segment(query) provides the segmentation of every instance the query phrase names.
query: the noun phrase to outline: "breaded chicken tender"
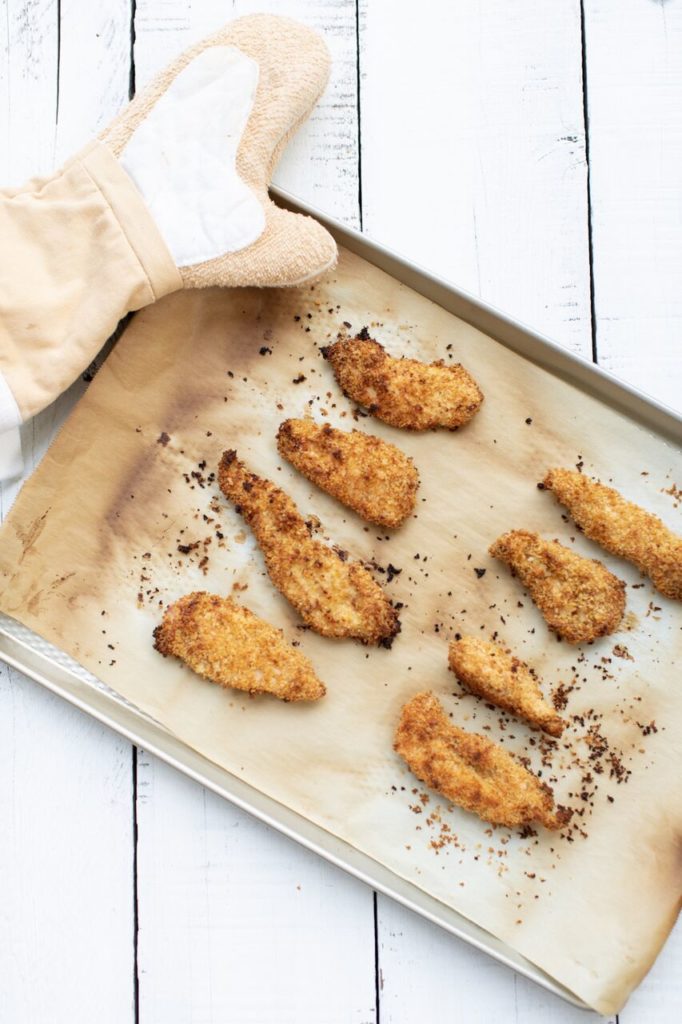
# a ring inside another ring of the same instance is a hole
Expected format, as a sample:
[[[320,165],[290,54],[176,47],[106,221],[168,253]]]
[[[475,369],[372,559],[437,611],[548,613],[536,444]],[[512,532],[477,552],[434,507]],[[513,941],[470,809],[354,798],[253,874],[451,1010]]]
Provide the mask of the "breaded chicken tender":
[[[619,625],[625,609],[625,584],[606,569],[601,562],[584,558],[555,541],[546,541],[537,534],[517,529],[506,534],[493,543],[489,550],[490,555],[506,563],[528,591],[551,629],[570,643],[579,644],[612,633]]]
[[[337,551],[314,539],[292,499],[270,481],[250,472],[233,451],[223,453],[219,468],[218,477],[220,488],[249,524],[263,553],[268,573],[273,583],[297,610],[307,625],[322,636],[355,638],[366,644],[377,644],[388,647],[400,628],[398,616],[389,599],[367,570],[359,563],[346,561],[345,553]]]
[[[317,676],[309,660],[286,641],[281,631],[258,617],[247,608],[239,605],[232,600],[203,592],[194,592],[179,599],[167,608],[161,624],[154,631],[154,646],[162,655],[175,655],[196,673],[226,688],[232,688],[254,694],[267,693],[286,701],[314,701],[324,696],[326,689]]]
[[[500,645],[474,636],[465,636],[449,644],[449,666],[465,689],[483,699],[526,720],[531,725],[542,730],[555,737],[560,737],[566,724],[543,697],[538,679],[531,668]]]
[[[391,357],[380,344],[363,331],[356,339],[338,341],[321,351],[330,363],[340,386],[345,394],[378,418],[394,427],[419,430],[441,427],[456,429],[469,421],[481,406],[483,395],[475,380],[460,364],[447,365],[442,361],[429,364],[413,359]]]
[[[558,468],[550,470],[543,481],[544,488],[552,491],[559,502],[567,507],[573,519],[587,537],[599,544],[610,553],[634,563],[640,571],[648,575],[661,594],[672,599],[682,600],[682,537],[675,534],[656,516],[624,498],[614,489],[591,479],[576,471]]]
[[[321,425],[307,419],[289,419],[281,424],[277,437],[279,453],[316,485],[356,512],[367,521],[391,528],[399,527],[414,510],[419,477],[412,460],[396,447],[374,436],[355,430],[349,432],[336,429],[327,424]]]
[[[511,828],[537,822],[552,830],[560,829],[570,821],[571,811],[560,806],[555,808],[552,790],[503,749],[483,736],[463,730],[450,721],[443,707],[432,693],[424,692],[416,695],[403,707],[393,747],[420,780],[466,810],[476,814],[485,821]]]

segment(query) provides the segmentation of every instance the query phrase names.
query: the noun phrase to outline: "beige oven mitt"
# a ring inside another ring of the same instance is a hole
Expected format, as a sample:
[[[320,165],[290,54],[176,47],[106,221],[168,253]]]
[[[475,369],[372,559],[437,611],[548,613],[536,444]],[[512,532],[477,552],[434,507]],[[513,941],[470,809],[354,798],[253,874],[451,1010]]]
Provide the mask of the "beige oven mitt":
[[[271,202],[267,192],[272,172],[291,133],[304,121],[326,84],[329,68],[327,47],[314,32],[285,17],[258,15],[238,19],[183,54],[134,99],[96,141],[77,154],[56,175],[0,195],[0,479],[16,468],[16,428],[55,399],[89,364],[124,315],[182,287],[231,286],[293,286],[315,279],[336,262],[336,245],[331,237],[315,220],[280,209]]]

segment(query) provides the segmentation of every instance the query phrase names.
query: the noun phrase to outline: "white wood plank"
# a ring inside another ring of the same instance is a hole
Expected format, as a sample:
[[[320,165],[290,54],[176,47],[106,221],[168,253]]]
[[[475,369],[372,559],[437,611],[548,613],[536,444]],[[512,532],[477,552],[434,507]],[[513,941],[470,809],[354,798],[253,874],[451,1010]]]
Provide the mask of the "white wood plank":
[[[494,1020],[510,1024],[595,1024],[602,1021],[615,1024],[616,1017],[606,1018],[574,1007],[500,964],[487,955],[444,933],[440,928],[402,908],[391,900],[381,899],[379,918],[379,975],[381,1018],[382,1024],[411,1024],[416,1021],[440,1020],[473,1024],[491,1024]]]
[[[131,56],[131,0],[119,0],[114,4],[101,0],[61,0],[61,17],[58,118],[56,145],[56,163],[60,163],[101,131],[128,100]]]
[[[361,100],[363,220],[367,233],[588,357],[591,349],[585,150],[582,102],[580,14],[579,0],[554,0],[550,18],[545,0],[435,2],[416,8],[412,0],[361,2]]]
[[[371,891],[162,763],[140,751],[138,762],[138,849],[140,1024],[149,1024],[303,1024],[374,1024],[374,937]]]
[[[215,1024],[286,1024],[367,1023],[375,1021],[374,920],[371,891],[257,823],[142,753],[138,763],[138,877],[141,1024],[194,1021]],[[355,42],[354,3],[303,1],[269,8],[328,29],[327,37],[337,57],[330,90],[314,123],[304,126],[292,157],[284,157],[279,181],[286,187],[353,223],[358,221]],[[181,49],[220,26],[230,13],[222,3],[167,3],[144,0],[137,7],[135,55],[138,87]],[[262,4],[235,3],[234,15],[263,9]]]
[[[0,19],[0,94],[2,98],[0,105],[0,168],[3,186],[21,186],[26,179],[51,172],[54,165],[58,68],[57,57],[57,0],[4,0],[2,15]]]
[[[651,0],[589,0],[585,3],[590,141],[590,170],[598,356],[601,364],[668,404],[682,410],[682,361],[679,338],[682,321],[682,64],[682,3]]]
[[[330,83],[312,115],[292,140],[275,174],[275,183],[316,205],[325,212],[355,226],[359,224],[356,35],[355,0],[290,0],[286,3],[234,0],[231,6],[214,0],[202,0],[189,5],[183,0],[138,0],[136,18],[135,64],[137,88],[143,85],[167,62],[188,46],[213,32],[232,17],[267,12],[293,17],[323,32],[334,60]]]
[[[130,745],[12,670],[2,667],[0,674],[0,743],[5,754],[5,769],[0,776],[0,806],[5,827],[0,836],[3,919],[0,935],[0,1017],[6,1021],[121,1022],[134,1019],[132,751]],[[127,95],[127,72],[118,38],[125,32],[127,4],[111,15],[105,3],[62,3],[61,49],[69,54],[69,64],[61,66],[59,108],[57,103],[58,57],[57,3],[6,1],[0,24],[0,138],[0,180],[21,185],[27,177],[51,171],[56,161],[90,135]],[[22,431],[28,472],[33,468],[84,385],[80,383]],[[7,511],[18,488],[16,483],[0,489],[0,516]]]
[[[131,794],[132,762],[130,744],[0,662],[0,745],[3,752],[3,770],[0,776],[0,866],[2,913],[0,932],[0,1017],[3,1021],[66,1024],[121,1024],[134,1021],[132,802]]]

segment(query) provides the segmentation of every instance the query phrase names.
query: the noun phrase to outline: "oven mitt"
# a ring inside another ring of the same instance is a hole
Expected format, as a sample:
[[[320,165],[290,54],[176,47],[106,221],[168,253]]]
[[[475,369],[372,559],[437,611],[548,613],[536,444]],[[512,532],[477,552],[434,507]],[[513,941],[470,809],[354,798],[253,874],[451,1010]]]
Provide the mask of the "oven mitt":
[[[97,140],[78,153],[56,175],[0,195],[0,479],[17,470],[17,427],[56,398],[90,363],[123,316],[183,287],[232,286],[294,286],[315,279],[336,263],[336,246],[330,235],[313,219],[277,208],[268,198],[268,181],[289,137],[307,116],[326,84],[330,62],[326,46],[314,32],[285,17],[257,15],[238,19],[183,54],[130,103]]]

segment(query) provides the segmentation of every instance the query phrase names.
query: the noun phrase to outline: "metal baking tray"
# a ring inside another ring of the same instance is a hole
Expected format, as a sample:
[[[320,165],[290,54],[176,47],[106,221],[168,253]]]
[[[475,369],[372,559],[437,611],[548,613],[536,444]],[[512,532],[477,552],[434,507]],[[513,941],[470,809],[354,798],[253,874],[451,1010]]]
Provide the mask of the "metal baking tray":
[[[345,842],[237,778],[197,752],[39,636],[8,617],[0,614],[0,658],[90,715],[249,813],[386,895],[433,922],[574,1005],[587,1009],[585,1003],[502,941]],[[682,417],[594,365],[574,355],[511,318],[427,272],[375,242],[329,218],[279,189],[272,190],[279,205],[314,216],[348,249],[520,355],[595,396],[670,441],[682,443]]]

